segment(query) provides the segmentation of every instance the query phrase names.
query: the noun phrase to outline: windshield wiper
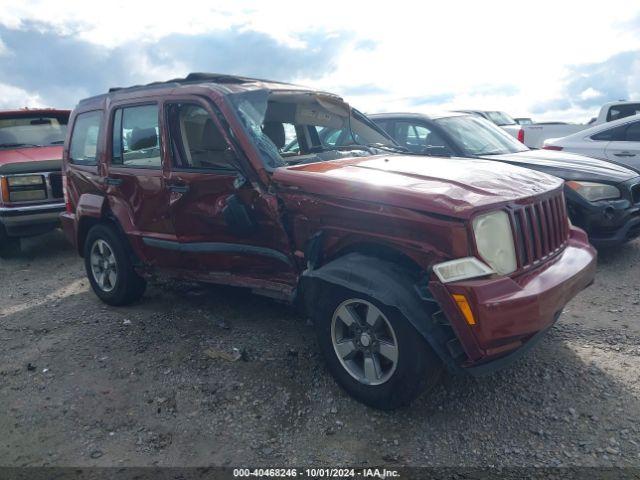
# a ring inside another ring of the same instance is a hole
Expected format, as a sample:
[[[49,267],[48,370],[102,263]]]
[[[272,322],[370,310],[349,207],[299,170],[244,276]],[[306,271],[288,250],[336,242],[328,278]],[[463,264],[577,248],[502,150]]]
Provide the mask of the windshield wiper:
[[[42,145],[27,143],[2,143],[1,145],[0,143],[0,148],[7,148],[26,147],[41,147]]]
[[[332,151],[337,151],[360,150],[367,151],[371,153],[371,149],[369,146],[358,144],[352,144],[348,145],[323,146],[315,146],[309,149],[309,153],[320,153]]]
[[[387,151],[398,153],[413,153],[405,147],[380,143],[371,143],[366,145],[369,147]]]
[[[501,150],[489,150],[491,151],[483,152],[482,152],[476,155],[482,156],[485,155],[489,156],[494,155],[499,155],[508,153],[510,152],[505,152]]]

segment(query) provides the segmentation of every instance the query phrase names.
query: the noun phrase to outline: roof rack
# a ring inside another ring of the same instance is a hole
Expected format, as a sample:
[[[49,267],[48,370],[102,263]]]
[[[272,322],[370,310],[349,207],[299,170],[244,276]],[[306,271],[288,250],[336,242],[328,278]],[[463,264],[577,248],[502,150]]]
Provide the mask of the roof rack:
[[[166,81],[153,82],[145,85],[137,85],[129,87],[113,87],[108,90],[109,93],[126,90],[142,89],[166,86],[176,86],[194,83],[223,83],[238,84],[254,82],[265,82],[283,84],[288,84],[285,82],[281,82],[240,76],[223,74],[198,72],[188,73],[187,77],[173,79]]]

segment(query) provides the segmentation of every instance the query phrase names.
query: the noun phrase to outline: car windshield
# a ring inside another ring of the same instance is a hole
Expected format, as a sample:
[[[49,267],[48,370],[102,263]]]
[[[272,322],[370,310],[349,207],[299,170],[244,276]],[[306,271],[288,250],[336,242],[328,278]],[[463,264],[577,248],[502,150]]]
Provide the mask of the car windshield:
[[[407,150],[398,146],[388,135],[361,113],[353,109],[339,97],[323,93],[300,91],[280,91],[256,90],[230,95],[230,99],[247,134],[252,138],[267,168],[274,168],[286,165],[330,160],[350,156],[361,156],[379,153],[383,151],[402,152]]]
[[[27,114],[21,114],[13,117],[6,117],[0,118],[0,148],[13,148],[25,146],[37,146],[62,145],[65,139],[67,126],[67,115],[35,114],[31,115]]]
[[[470,115],[465,115],[435,119],[437,124],[445,131],[465,154],[469,156],[492,155],[515,153],[528,150],[528,148],[516,140],[500,128],[489,122],[479,117]]]
[[[487,111],[486,113],[489,119],[497,125],[499,126],[512,125],[516,125],[516,121],[506,113],[498,111]]]

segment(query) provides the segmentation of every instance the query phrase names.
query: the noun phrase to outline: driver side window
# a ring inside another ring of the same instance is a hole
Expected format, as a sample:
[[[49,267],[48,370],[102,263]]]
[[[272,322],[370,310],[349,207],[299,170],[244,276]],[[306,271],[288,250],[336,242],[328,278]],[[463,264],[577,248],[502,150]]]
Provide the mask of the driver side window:
[[[205,109],[197,104],[180,103],[166,105],[166,112],[170,135],[172,164],[176,169],[217,170],[236,170],[235,155],[218,127]]]

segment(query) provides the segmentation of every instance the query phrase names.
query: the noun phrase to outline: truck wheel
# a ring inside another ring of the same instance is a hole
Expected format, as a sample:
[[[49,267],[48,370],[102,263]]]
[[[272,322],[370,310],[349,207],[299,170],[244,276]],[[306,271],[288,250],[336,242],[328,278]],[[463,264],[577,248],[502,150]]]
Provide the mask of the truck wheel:
[[[355,398],[365,404],[378,409],[389,410],[408,404],[428,388],[435,386],[439,381],[442,370],[441,361],[407,319],[398,311],[364,295],[339,287],[331,287],[327,290],[323,289],[323,299],[316,312],[315,324],[320,347],[326,359],[330,371],[340,385]]]
[[[7,257],[15,255],[19,253],[21,248],[20,239],[16,237],[11,237],[7,235],[4,226],[0,223],[0,257]]]
[[[146,288],[146,281],[135,272],[125,243],[119,235],[111,228],[102,224],[92,227],[88,233],[84,247],[84,256],[86,271],[92,287],[96,295],[107,304],[116,306],[129,304],[141,298]]]

